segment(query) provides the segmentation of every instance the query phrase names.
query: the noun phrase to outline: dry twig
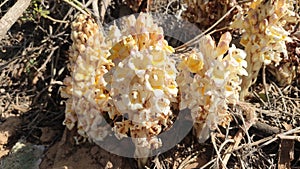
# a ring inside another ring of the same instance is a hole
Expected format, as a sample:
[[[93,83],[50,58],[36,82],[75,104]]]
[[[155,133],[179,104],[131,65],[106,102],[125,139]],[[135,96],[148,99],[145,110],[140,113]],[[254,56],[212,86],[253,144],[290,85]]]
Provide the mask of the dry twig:
[[[217,167],[219,167],[219,163],[218,162],[221,161],[221,164],[222,168],[227,168],[226,165],[226,161],[222,160],[220,152],[221,152],[220,148],[218,151],[216,144],[215,137],[215,133],[211,133],[211,140],[213,144],[213,146],[216,152],[217,156],[217,161],[216,160]]]
[[[31,1],[29,0],[23,0],[21,1],[17,1],[14,5],[14,6],[10,8],[8,12],[1,18],[0,23],[0,40],[4,37],[7,32],[11,27],[18,19],[28,7],[29,6]]]
[[[71,6],[75,8],[81,12],[82,13],[86,15],[90,15],[90,12],[88,11],[85,10],[87,9],[83,9],[83,4],[82,4],[79,2],[75,0],[71,1],[72,0],[62,0]]]
[[[99,17],[101,22],[103,23],[105,14],[107,9],[111,2],[111,0],[105,0],[101,1],[100,16]]]
[[[263,64],[262,75],[262,79],[264,87],[265,93],[267,100],[269,106],[271,106],[270,99],[268,93],[268,89],[266,81],[266,73],[265,69],[266,71],[266,66],[267,65]]]
[[[222,21],[224,20],[224,18],[228,16],[237,6],[236,5],[234,6],[223,16],[215,23],[202,33],[201,34],[196,36],[196,37],[182,45],[176,48],[175,47],[175,51],[180,52],[181,50],[185,50],[186,46],[187,47],[195,44],[200,41],[198,40],[205,35],[215,27]]]
[[[285,113],[286,112],[287,114],[287,108],[286,104],[285,99],[283,96],[283,94],[277,85],[273,82],[272,83],[272,84],[278,92],[280,94],[282,101]]]

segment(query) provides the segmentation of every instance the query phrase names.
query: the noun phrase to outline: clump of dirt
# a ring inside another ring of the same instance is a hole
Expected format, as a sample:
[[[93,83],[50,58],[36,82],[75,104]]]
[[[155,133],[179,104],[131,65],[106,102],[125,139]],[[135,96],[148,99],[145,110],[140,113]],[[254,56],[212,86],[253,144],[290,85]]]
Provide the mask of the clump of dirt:
[[[77,146],[73,138],[69,136],[73,133],[69,133],[66,129],[65,134],[61,140],[50,146],[40,166],[41,169],[56,168],[66,168],[70,169],[74,168],[108,168],[106,169],[113,168],[123,168],[127,169],[131,168],[129,164],[127,159],[118,156],[113,154],[111,154],[102,149],[98,146],[92,143],[86,142]]]
[[[12,116],[7,118],[6,117],[5,121],[1,122],[0,135],[0,159],[8,154],[10,149],[13,144],[10,142],[13,142],[16,140],[12,137],[16,137],[17,134],[20,134],[16,131],[19,129],[20,129],[21,120],[17,117]],[[10,146],[9,144],[10,143]]]

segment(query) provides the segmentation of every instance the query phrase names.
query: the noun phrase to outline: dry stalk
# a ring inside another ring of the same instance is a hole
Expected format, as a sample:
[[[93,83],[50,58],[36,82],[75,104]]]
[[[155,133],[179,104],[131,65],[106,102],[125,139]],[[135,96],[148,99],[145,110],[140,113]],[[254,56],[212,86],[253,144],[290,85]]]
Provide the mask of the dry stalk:
[[[104,21],[104,17],[107,9],[111,2],[111,0],[105,0],[101,1],[102,5],[101,3],[100,14],[100,21],[103,22]]]
[[[221,151],[222,150],[217,148],[215,137],[216,139],[216,135],[215,133],[211,133],[211,140],[213,144],[213,146],[216,152],[217,156],[217,159],[216,164],[218,169],[219,165],[219,160],[221,163],[222,168],[227,168],[226,166],[226,162],[223,160],[222,159],[220,153]]]
[[[269,107],[271,105],[270,100],[268,93],[268,89],[266,81],[266,70],[265,72],[266,68],[266,66],[267,65],[263,64],[262,74],[262,78],[264,87],[265,93]]]
[[[285,140],[294,140],[300,142],[300,136],[290,136],[282,135],[278,135],[279,138]]]
[[[69,21],[61,20],[53,18],[47,15],[43,15],[43,17],[50,20],[54,22],[61,23],[65,23],[63,24],[69,23]]]
[[[234,6],[224,15],[216,22],[206,30],[202,33],[201,34],[196,36],[196,37],[182,45],[176,48],[175,49],[176,52],[179,52],[183,50],[189,46],[193,45],[199,42],[200,38],[207,34],[210,31],[215,27],[227,17],[237,6],[236,5]]]
[[[154,163],[154,167],[152,167],[158,169],[162,169],[166,168],[163,162],[160,161],[158,155],[151,161]]]
[[[182,162],[178,167],[177,169],[183,169],[187,168],[187,165],[193,163],[197,161],[198,152],[197,152],[195,153],[194,153],[190,155],[184,160]]]
[[[217,160],[215,157],[214,159],[213,159],[201,167],[200,169],[206,169],[206,168]]]
[[[71,6],[75,8],[81,12],[82,13],[86,15],[90,15],[90,12],[85,10],[84,8],[83,10],[83,4],[80,3],[80,2],[73,0],[74,1],[68,0],[62,0]],[[77,3],[74,3],[75,2]]]
[[[244,144],[233,149],[232,152],[234,151],[236,151],[242,149],[246,147],[250,147],[257,146],[263,143],[272,139],[274,137],[272,136],[268,136],[270,137],[266,137],[262,139],[251,143],[245,144]],[[227,152],[230,153],[231,153],[231,152]]]
[[[234,143],[230,145],[226,151],[224,156],[223,159],[224,164],[227,165],[228,162],[232,154],[232,151],[238,147],[245,134],[249,137],[248,138],[250,137],[248,133],[249,128],[254,124],[255,124],[257,120],[255,112],[255,108],[254,108],[248,104],[243,102],[238,103],[238,104],[245,113],[246,115],[246,120],[242,117],[243,124],[244,124],[243,128],[239,129],[239,130],[236,134],[233,139],[234,141]]]
[[[272,139],[267,142],[266,142],[260,146],[262,147],[268,145],[279,139],[281,137],[292,134],[300,133],[300,127],[297,127],[293,129],[282,133],[278,134]]]
[[[244,135],[244,132],[241,128],[234,137],[233,140],[234,138],[235,142],[229,146],[229,148],[225,151],[227,152],[224,157],[223,160],[224,164],[226,165],[228,162],[230,158],[232,153],[229,153],[234,149],[239,145]]]
[[[53,47],[45,62],[41,65],[41,67],[37,69],[37,72],[39,72],[43,69],[46,68],[47,63],[49,62],[52,56],[56,50],[57,48],[58,50],[59,46],[54,46],[56,47]]]
[[[29,0],[23,0],[21,1],[17,1],[0,20],[0,40],[4,37],[7,32],[11,27],[18,19],[22,14],[28,7],[29,6],[31,1]],[[4,2],[1,4],[2,5]]]
[[[280,95],[281,97],[284,109],[284,110],[287,114],[287,108],[285,98],[284,99],[283,94],[277,85],[273,82],[271,84],[273,85]]]
[[[0,8],[6,3],[10,0],[6,0],[4,1],[0,4]]]

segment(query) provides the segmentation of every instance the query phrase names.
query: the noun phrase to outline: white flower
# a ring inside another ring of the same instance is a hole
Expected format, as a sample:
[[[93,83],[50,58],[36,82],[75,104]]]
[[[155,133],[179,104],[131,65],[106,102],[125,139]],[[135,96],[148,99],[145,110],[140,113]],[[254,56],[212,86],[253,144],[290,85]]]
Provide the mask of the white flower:
[[[66,102],[65,118],[64,123],[70,130],[77,124],[78,133],[95,141],[103,140],[108,133],[105,127],[106,124],[101,124],[104,120],[102,114],[104,110],[107,106],[108,96],[105,88],[106,82],[103,78],[103,76],[113,64],[108,58],[108,48],[104,41],[105,41],[104,37],[98,26],[92,18],[80,14],[72,25],[72,32],[71,36],[73,43],[70,49],[70,63],[68,66],[71,72],[71,77],[67,77],[64,81],[65,87],[61,88],[61,95],[69,99]]]
[[[242,89],[241,94],[241,99],[244,99],[248,92],[248,88],[255,82],[259,71],[263,64],[268,65],[274,62],[276,67],[282,59],[281,52],[286,59],[287,53],[285,42],[290,40],[288,32],[284,28],[286,21],[285,19],[290,20],[292,16],[295,16],[295,13],[290,9],[293,8],[292,2],[284,0],[272,0],[266,1],[260,0],[256,0],[251,3],[249,11],[245,14],[239,14],[238,16],[231,26],[233,28],[238,28],[244,30],[240,43],[244,46],[247,54],[247,58],[246,59],[248,63],[247,71],[249,75],[247,76],[243,76],[243,81],[241,85]]]
[[[181,96],[180,105],[180,110],[187,108],[191,109],[191,114],[194,121],[194,125],[195,133],[201,143],[209,137],[209,131],[214,130],[219,123],[226,126],[230,122],[231,118],[228,118],[224,121],[222,117],[227,115],[227,107],[229,103],[234,104],[239,100],[239,86],[241,82],[239,75],[247,75],[245,68],[247,65],[245,59],[246,55],[244,51],[235,47],[236,46],[228,47],[231,40],[231,35],[227,32],[221,36],[220,40],[217,46],[210,36],[205,36],[200,39],[199,50],[196,49],[190,53],[188,53],[183,56],[183,60],[179,65],[180,73],[177,79]]]

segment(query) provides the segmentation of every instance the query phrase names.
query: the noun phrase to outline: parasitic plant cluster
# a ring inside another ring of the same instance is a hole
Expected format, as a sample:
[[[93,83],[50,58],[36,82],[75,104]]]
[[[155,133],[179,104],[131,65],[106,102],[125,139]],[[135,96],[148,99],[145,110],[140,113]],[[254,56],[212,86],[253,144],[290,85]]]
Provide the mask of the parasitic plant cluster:
[[[79,15],[72,25],[72,31],[71,38],[73,42],[72,46],[70,48],[68,68],[70,72],[70,76],[65,78],[64,81],[65,87],[61,88],[61,93],[62,97],[67,98],[66,103],[65,118],[64,123],[69,130],[76,126],[78,133],[95,141],[103,140],[108,133],[106,128],[108,127],[103,117],[108,108],[108,101],[110,97],[105,87],[107,84],[103,75],[109,71],[113,65],[112,61],[108,59],[109,55],[109,46],[105,43],[105,39],[102,32],[99,31],[99,27],[92,18],[83,15]]]
[[[70,49],[69,58],[70,62],[68,66],[71,75],[65,78],[61,93],[62,97],[67,98],[64,123],[68,129],[76,128],[80,135],[96,143],[104,140],[111,132],[120,140],[125,137],[130,137],[135,146],[135,157],[140,158],[140,166],[145,163],[145,157],[150,156],[152,150],[159,148],[164,144],[157,136],[163,132],[171,128],[179,105],[180,110],[189,109],[194,123],[195,133],[200,142],[204,142],[209,136],[210,131],[216,129],[218,125],[228,126],[232,118],[227,109],[229,104],[236,104],[239,100],[239,95],[241,80],[240,76],[247,76],[246,52],[230,44],[232,38],[229,32],[223,33],[217,45],[210,35],[202,37],[198,46],[191,51],[183,54],[178,58],[173,58],[174,50],[164,38],[163,29],[156,24],[150,14],[141,13],[136,18],[133,14],[122,20],[120,27],[112,25],[105,34],[90,16],[79,15],[72,25],[72,32],[71,36],[73,43]]]
[[[113,129],[118,138],[127,137],[130,135],[136,147],[135,156],[144,157],[149,155],[151,149],[155,149],[161,146],[161,141],[156,136],[165,129],[170,127],[172,123],[171,119],[173,115],[171,104],[177,102],[177,96],[178,90],[176,80],[177,71],[175,67],[175,61],[170,57],[174,50],[171,46],[169,46],[163,36],[163,30],[155,24],[151,16],[147,14],[141,14],[136,18],[132,15],[128,17],[124,20],[124,27],[121,31],[115,26],[111,27],[110,35],[116,35],[111,37],[111,41],[119,42],[113,45],[110,51],[111,55],[110,57],[116,65],[107,77],[110,82],[109,88],[111,99],[110,103],[112,108],[109,112],[110,119],[121,116],[123,120],[115,122]]]
[[[69,58],[70,62],[68,66],[70,72],[70,76],[65,78],[64,83],[65,86],[61,88],[61,93],[62,97],[67,98],[64,124],[70,129],[76,127],[79,134],[95,142],[102,141],[109,133],[113,131],[116,137],[120,139],[130,136],[136,146],[135,157],[146,157],[150,155],[150,150],[155,149],[161,146],[161,141],[156,136],[172,125],[172,103],[176,103],[178,90],[176,78],[178,72],[175,66],[175,61],[169,56],[175,51],[164,39],[162,28],[157,26],[149,14],[141,14],[136,18],[132,15],[123,20],[124,27],[119,29],[116,25],[111,25],[106,37],[92,18],[88,16],[79,15],[72,25],[72,32],[71,36],[73,43],[70,49]],[[110,132],[107,120],[112,120],[113,124]]]
[[[270,63],[274,63],[276,67],[284,57],[285,59],[287,56],[286,42],[289,41],[289,34],[284,28],[286,22],[290,20],[293,15],[295,15],[292,9],[292,5],[290,1],[284,0],[270,0],[266,1],[260,0],[256,0],[250,4],[248,12],[244,14],[240,12],[231,26],[233,28],[238,28],[244,30],[241,39],[240,44],[244,46],[247,54],[246,60],[248,64],[247,68],[248,76],[244,76],[242,81],[241,88],[241,99],[247,96],[249,87],[255,82],[259,72],[263,65],[269,65]]]
[[[191,110],[191,113],[194,123],[195,134],[199,140],[199,142],[203,142],[208,139],[211,130],[213,130],[219,125],[226,127],[232,119],[229,113],[227,113],[228,104],[236,104],[239,100],[239,95],[241,80],[240,76],[247,75],[245,68],[247,67],[247,63],[244,59],[246,58],[246,53],[242,50],[237,48],[233,45],[229,47],[231,40],[231,34],[228,32],[222,35],[218,44],[216,45],[214,40],[209,35],[205,36],[200,39],[199,49],[196,49],[190,53],[184,54],[182,61],[179,66],[180,73],[177,80],[180,91],[180,109],[184,109],[187,108]]]

